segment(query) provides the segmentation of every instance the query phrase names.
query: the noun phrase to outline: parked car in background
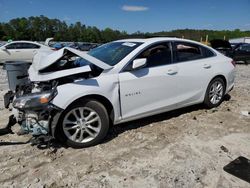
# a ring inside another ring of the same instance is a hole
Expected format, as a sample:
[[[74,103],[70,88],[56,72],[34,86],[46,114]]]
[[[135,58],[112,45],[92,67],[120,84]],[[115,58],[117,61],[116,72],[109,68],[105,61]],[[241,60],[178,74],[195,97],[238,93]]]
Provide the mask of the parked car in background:
[[[58,42],[54,44],[53,43],[52,47],[54,50],[58,50],[64,47],[65,47],[63,43]]]
[[[87,43],[81,43],[80,42],[79,47],[78,49],[82,51],[90,51],[90,50],[99,46],[99,44]]]
[[[215,39],[210,41],[211,47],[217,50],[223,54],[229,57],[231,57],[234,61],[239,62],[243,62],[247,64],[250,63],[250,43],[236,43],[230,44],[228,41],[219,39]]]
[[[250,64],[250,43],[240,43],[236,45],[235,46],[233,49],[231,56],[235,61],[241,61],[245,63],[246,64]]]
[[[46,46],[36,42],[26,41],[12,41],[14,42],[7,43],[0,47],[0,63],[3,63],[7,61],[19,61],[32,62],[32,60],[35,54],[36,54],[39,52],[52,52],[52,49],[48,46]]]
[[[89,51],[94,48],[99,46],[100,44],[95,43],[79,42],[57,42],[52,45],[53,49],[58,50],[64,47],[68,47],[76,49],[82,51]]]
[[[21,87],[18,93],[25,94],[17,96],[13,103],[13,113],[24,129],[30,133],[37,136],[45,134],[56,138],[72,147],[86,147],[100,143],[106,135],[111,124],[117,124],[176,109],[195,104],[203,103],[210,108],[216,107],[222,103],[223,97],[234,87],[235,66],[231,59],[211,48],[200,43],[189,40],[165,37],[165,38],[131,39],[115,41],[103,45],[91,50],[87,53],[71,48],[64,48],[42,58],[36,56],[29,70],[29,83],[26,83],[26,87]]]
[[[240,43],[230,43],[231,47],[234,48],[236,48],[234,47]]]
[[[229,54],[231,54],[233,49],[232,48],[231,44],[226,40],[216,39],[212,40],[210,42],[211,47],[217,50],[223,54],[227,56],[229,56]]]

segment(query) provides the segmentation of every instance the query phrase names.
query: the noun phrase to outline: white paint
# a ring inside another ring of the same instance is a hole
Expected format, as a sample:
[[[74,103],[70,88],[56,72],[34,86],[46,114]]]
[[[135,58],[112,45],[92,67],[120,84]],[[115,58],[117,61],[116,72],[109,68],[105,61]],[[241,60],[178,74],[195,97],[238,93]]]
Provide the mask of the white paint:
[[[130,62],[143,50],[149,46],[156,43],[170,41],[185,41],[197,44],[203,46],[202,44],[188,40],[173,38],[153,38],[149,39],[138,39],[120,40],[126,43],[141,42],[144,43],[128,55],[116,65],[112,67],[94,58],[91,58],[76,50],[68,49],[72,52],[84,58],[88,58],[88,61],[104,69],[104,71],[98,77],[82,80],[75,81],[74,83],[68,83],[57,87],[58,93],[52,102],[55,105],[65,110],[72,102],[81,97],[89,95],[99,95],[105,97],[112,104],[114,111],[114,122],[115,124],[171,110],[203,102],[208,84],[216,75],[223,75],[227,81],[226,94],[234,85],[234,78],[235,68],[231,63],[231,59],[206,46],[216,54],[216,56],[192,61],[159,66],[123,72],[123,68]],[[53,55],[53,61],[63,54],[62,51]],[[53,75],[62,74],[59,76],[67,75],[66,72],[56,71]],[[72,73],[81,69],[75,68],[70,70]],[[46,75],[49,80],[53,76]],[[88,71],[87,68],[83,67],[83,71]],[[34,77],[36,77],[34,72],[30,73]],[[51,60],[49,64],[54,63]]]
[[[36,42],[26,41],[12,41],[14,42],[7,43],[4,45],[0,47],[0,62],[4,63],[6,61],[19,61],[32,62],[33,58],[37,53],[41,52],[41,53],[45,52],[48,54],[54,51],[49,47]],[[32,44],[40,46],[40,48],[28,49],[7,49],[9,45],[14,44],[19,44],[21,43],[25,43]]]

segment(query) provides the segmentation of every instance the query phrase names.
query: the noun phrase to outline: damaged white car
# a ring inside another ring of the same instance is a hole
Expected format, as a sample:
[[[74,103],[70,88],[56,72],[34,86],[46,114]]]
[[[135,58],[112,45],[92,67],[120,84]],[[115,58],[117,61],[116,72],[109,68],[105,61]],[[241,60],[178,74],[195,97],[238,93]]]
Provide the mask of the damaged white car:
[[[111,124],[116,124],[199,103],[203,103],[210,108],[218,106],[223,100],[224,95],[228,93],[234,86],[234,78],[235,66],[231,59],[211,48],[193,41],[175,38],[151,38],[147,39],[136,39],[120,40],[105,44],[86,53],[70,48],[65,48],[51,54],[36,56],[28,72],[30,81],[18,88],[13,99],[14,117],[24,130],[34,135],[46,135],[56,138],[72,147],[86,147],[100,143],[107,134]]]

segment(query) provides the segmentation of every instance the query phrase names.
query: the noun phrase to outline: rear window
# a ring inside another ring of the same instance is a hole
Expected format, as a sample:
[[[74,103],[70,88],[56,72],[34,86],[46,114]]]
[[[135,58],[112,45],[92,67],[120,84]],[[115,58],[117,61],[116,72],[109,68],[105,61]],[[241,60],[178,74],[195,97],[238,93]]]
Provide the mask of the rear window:
[[[204,58],[205,56],[206,58],[215,56],[215,53],[211,50],[205,47],[202,47],[203,54]]]
[[[200,48],[200,46],[186,42],[175,42],[175,53],[176,61],[179,62],[194,60],[203,58],[202,52]]]

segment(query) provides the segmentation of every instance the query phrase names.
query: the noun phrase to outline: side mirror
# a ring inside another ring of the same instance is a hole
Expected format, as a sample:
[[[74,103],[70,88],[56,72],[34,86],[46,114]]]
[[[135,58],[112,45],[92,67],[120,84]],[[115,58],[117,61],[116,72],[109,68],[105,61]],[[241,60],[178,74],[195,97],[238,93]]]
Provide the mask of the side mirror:
[[[8,51],[7,50],[6,46],[4,46],[0,48],[4,51]]]
[[[145,66],[146,66],[147,59],[145,58],[138,58],[140,59],[136,59],[133,61],[132,68],[134,70],[142,68]]]

